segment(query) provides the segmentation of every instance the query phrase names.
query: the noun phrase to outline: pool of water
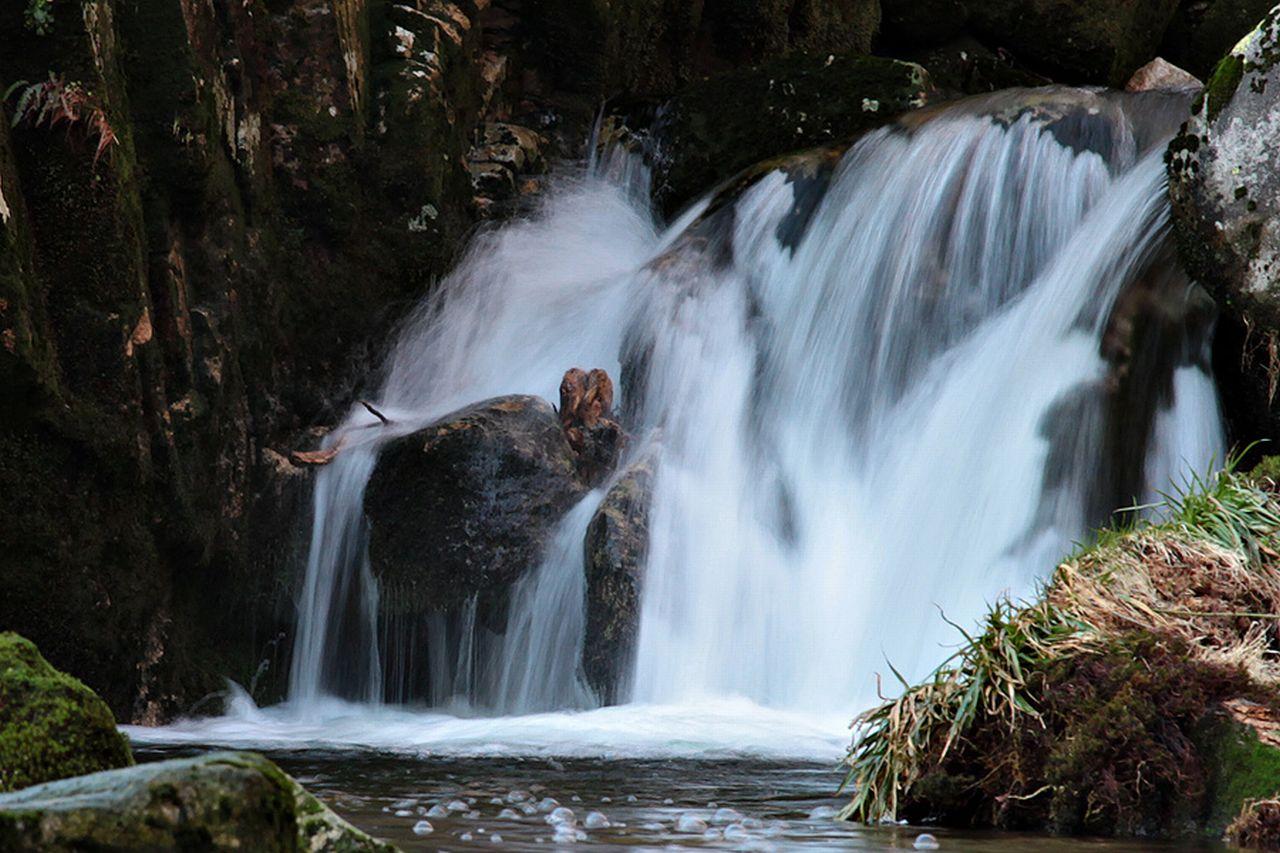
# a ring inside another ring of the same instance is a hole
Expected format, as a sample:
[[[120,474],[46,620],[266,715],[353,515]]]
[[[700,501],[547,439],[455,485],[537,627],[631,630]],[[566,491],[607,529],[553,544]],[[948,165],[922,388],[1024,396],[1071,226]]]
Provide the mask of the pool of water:
[[[372,751],[299,749],[266,753],[351,823],[406,850],[455,850],[497,847],[508,850],[546,850],[580,846],[600,850],[697,847],[742,850],[913,850],[922,833],[932,834],[944,851],[1070,851],[1211,850],[1220,846],[1050,838],[1023,834],[968,833],[909,826],[867,827],[833,820],[842,800],[836,793],[841,774],[831,763],[736,760],[636,759],[479,758],[470,756],[416,757]],[[138,743],[139,761],[197,753],[195,745],[169,746]]]

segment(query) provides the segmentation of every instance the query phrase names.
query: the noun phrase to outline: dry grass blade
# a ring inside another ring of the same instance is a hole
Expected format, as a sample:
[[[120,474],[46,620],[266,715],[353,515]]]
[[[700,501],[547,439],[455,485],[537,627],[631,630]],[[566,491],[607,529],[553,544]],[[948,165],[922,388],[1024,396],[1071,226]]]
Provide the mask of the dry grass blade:
[[[1012,728],[1041,717],[1028,676],[1065,657],[1102,649],[1111,637],[1136,629],[1181,638],[1203,659],[1243,666],[1258,682],[1280,684],[1280,668],[1259,625],[1280,610],[1280,570],[1271,562],[1279,551],[1280,509],[1275,495],[1236,473],[1237,455],[1219,473],[1194,477],[1156,509],[1163,522],[1137,520],[1124,529],[1100,531],[1095,544],[1063,562],[1035,604],[997,603],[986,616],[976,637],[962,630],[966,643],[927,679],[859,716],[854,722],[854,740],[846,758],[847,774],[843,787],[853,794],[841,817],[871,822],[895,818],[903,796],[924,773],[942,762],[980,716]]]

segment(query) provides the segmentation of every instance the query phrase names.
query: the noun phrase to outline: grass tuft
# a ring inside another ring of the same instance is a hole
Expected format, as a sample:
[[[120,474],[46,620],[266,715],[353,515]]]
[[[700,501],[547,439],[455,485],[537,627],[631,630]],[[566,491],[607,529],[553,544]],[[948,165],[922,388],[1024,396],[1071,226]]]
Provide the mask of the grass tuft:
[[[843,789],[852,792],[841,818],[870,822],[896,819],[905,796],[922,777],[942,764],[979,719],[1013,733],[1022,725],[1044,725],[1040,709],[1044,679],[1032,677],[1071,657],[1106,649],[1128,631],[1163,636],[1186,646],[1200,663],[1240,668],[1258,683],[1280,685],[1280,665],[1269,638],[1277,634],[1275,614],[1280,613],[1279,503],[1270,482],[1247,477],[1237,470],[1243,453],[1232,455],[1220,471],[1191,477],[1155,507],[1136,508],[1123,527],[1100,531],[1093,545],[1082,548],[1060,566],[1034,603],[996,602],[974,635],[955,625],[965,639],[960,649],[920,684],[910,685],[894,670],[903,691],[856,718]]]

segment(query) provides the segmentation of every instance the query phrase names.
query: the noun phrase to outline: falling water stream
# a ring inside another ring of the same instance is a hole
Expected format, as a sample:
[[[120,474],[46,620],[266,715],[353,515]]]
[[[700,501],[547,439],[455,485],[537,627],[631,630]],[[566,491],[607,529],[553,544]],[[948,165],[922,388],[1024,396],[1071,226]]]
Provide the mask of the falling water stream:
[[[868,135],[850,149],[804,154],[709,195],[663,228],[647,203],[648,175],[637,157],[618,153],[585,169],[564,169],[536,213],[477,236],[454,273],[409,318],[385,366],[375,404],[393,423],[386,428],[360,407],[329,438],[344,450],[318,474],[288,703],[261,710],[241,695],[224,717],[129,733],[140,741],[371,749],[418,756],[833,761],[843,753],[850,716],[876,700],[876,675],[889,662],[911,679],[938,665],[957,635],[947,620],[971,624],[998,595],[1028,596],[1059,560],[1116,509],[1141,503],[1223,457],[1223,433],[1208,358],[1213,306],[1171,263],[1161,153],[1180,103],[1052,89],[965,102]],[[496,635],[467,612],[433,616],[413,632],[384,616],[368,562],[362,498],[380,444],[483,398],[523,392],[553,399],[565,368],[600,367],[625,380],[621,391],[635,450],[658,457],[637,645],[619,706],[600,707],[580,675],[584,619],[583,534],[604,489],[593,491],[565,517],[540,565],[513,587],[506,633]]]

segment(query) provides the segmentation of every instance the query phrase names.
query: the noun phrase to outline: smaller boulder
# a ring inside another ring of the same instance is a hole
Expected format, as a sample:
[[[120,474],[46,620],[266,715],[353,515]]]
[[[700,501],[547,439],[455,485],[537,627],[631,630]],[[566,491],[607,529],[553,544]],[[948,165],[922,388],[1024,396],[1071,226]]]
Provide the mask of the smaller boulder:
[[[80,681],[53,668],[30,641],[12,632],[0,633],[0,791],[10,791],[53,780],[131,765],[133,761],[127,739],[118,731],[114,717],[104,701]]]
[[[397,849],[365,834],[336,815],[269,760],[253,753],[219,752],[196,757],[151,763],[44,784],[0,796],[0,848],[13,851],[130,850],[169,850],[173,849],[338,852],[349,853],[393,853]]]
[[[603,703],[613,704],[619,701],[626,669],[635,647],[640,615],[640,590],[649,543],[649,521],[655,463],[651,456],[646,456],[626,467],[606,494],[588,527],[584,543],[587,590],[587,606],[583,664],[588,683]]]
[[[1162,58],[1157,57],[1136,71],[1125,86],[1125,91],[1131,93],[1157,91],[1197,91],[1203,88],[1203,83],[1193,75]]]

